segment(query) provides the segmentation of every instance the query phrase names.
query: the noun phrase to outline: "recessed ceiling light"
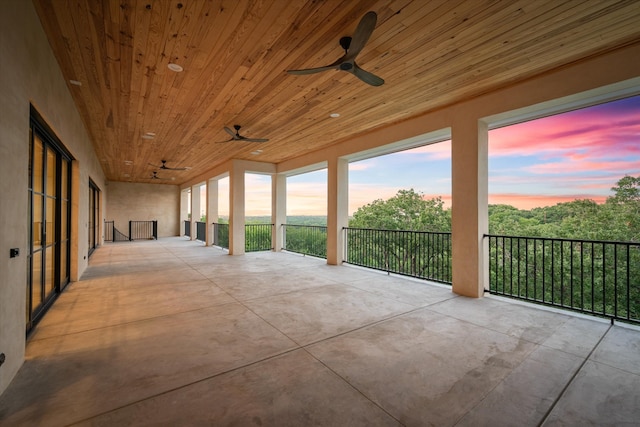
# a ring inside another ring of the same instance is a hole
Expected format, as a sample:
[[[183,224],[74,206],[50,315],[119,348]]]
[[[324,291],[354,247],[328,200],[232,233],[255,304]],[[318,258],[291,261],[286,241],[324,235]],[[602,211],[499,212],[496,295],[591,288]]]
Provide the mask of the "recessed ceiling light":
[[[130,177],[130,174],[125,173],[124,175],[123,173],[123,177]]]
[[[77,80],[69,80],[69,83],[73,85],[80,86],[82,86],[82,82],[81,82]]]
[[[169,63],[168,66],[169,69],[175,72],[181,72],[183,71],[183,67],[177,64],[173,63]]]
[[[256,150],[250,153],[253,155],[258,155],[262,153],[264,151],[262,150]]]
[[[332,118],[336,118],[340,117],[340,114],[338,113],[331,113],[330,116]]]
[[[131,165],[134,163],[130,160],[125,160],[124,163],[126,165]]]
[[[153,132],[147,132],[141,137],[144,139],[149,139],[147,140],[153,139],[155,138],[156,134]]]

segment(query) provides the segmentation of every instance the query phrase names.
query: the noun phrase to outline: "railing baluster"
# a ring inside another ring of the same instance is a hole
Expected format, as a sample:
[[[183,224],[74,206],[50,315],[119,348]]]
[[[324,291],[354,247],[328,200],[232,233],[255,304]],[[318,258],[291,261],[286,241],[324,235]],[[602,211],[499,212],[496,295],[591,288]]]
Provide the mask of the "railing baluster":
[[[636,277],[640,278],[640,242],[614,242],[548,238],[484,235],[488,238],[489,260],[489,288],[490,292],[540,303],[631,322],[640,324],[640,292],[635,292],[632,287],[637,285]],[[529,289],[529,279],[532,283],[532,290]],[[520,286],[524,280],[524,291]],[[505,257],[512,257],[508,262]]]
[[[347,227],[345,231],[346,239],[350,245],[345,262],[382,271],[431,280],[451,284],[451,233],[440,233],[416,231],[368,229]]]

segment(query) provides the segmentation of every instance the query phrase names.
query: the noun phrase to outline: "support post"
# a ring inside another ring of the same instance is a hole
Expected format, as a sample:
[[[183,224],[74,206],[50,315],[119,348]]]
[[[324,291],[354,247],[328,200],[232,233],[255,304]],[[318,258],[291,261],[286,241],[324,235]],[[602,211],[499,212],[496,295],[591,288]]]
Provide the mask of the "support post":
[[[343,262],[344,252],[344,235],[343,228],[348,226],[348,160],[341,158],[333,158],[328,160],[327,181],[328,186],[327,199],[327,204],[328,208],[327,217],[327,263],[333,265],[339,265]]]
[[[229,255],[243,255],[245,252],[245,169],[235,160],[229,175],[229,244]]]
[[[452,263],[453,267],[452,290],[458,294],[471,297],[483,297],[485,284],[488,280],[488,256],[483,237],[488,231],[488,128],[485,122],[474,120],[461,120],[452,126]]]
[[[207,231],[206,246],[210,246],[214,244],[215,238],[214,234],[215,232],[213,224],[218,222],[218,180],[214,178],[209,180],[207,184],[206,211],[207,224],[206,225]]]
[[[274,224],[274,229],[272,235],[272,246],[274,251],[278,252],[282,250],[283,246],[283,235],[284,231],[283,224],[286,224],[286,176],[282,174],[272,174],[272,224]]]
[[[201,185],[200,184],[192,186],[191,191],[191,233],[190,240],[197,240],[197,223],[200,218],[201,206],[200,193],[200,189]]]

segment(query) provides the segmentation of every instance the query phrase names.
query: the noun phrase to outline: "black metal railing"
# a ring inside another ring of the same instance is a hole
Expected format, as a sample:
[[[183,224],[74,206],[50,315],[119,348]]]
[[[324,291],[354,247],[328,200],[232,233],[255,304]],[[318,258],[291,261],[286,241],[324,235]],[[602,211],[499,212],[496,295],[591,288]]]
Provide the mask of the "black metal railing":
[[[149,240],[153,239],[157,240],[157,220],[145,221],[137,221],[129,221],[129,240]]]
[[[147,221],[129,221],[128,228],[129,235],[128,236],[118,230],[115,226],[115,221],[108,221],[104,220],[105,230],[105,241],[115,242],[120,241],[128,241],[148,239],[149,240],[153,239],[157,240],[158,235],[157,220]]]
[[[272,236],[273,224],[245,224],[245,251],[248,252],[272,250]]]
[[[104,229],[105,235],[105,242],[129,241],[129,237],[124,234],[118,230],[115,226],[115,221],[108,221],[104,220],[105,231]]]
[[[327,255],[327,248],[326,244],[327,238],[327,226],[321,226],[299,225],[287,224],[283,224],[283,249],[292,252],[324,258],[326,259]]]
[[[491,235],[484,235],[488,239],[489,259],[489,291],[492,293],[624,321],[640,323],[640,243],[630,242],[619,242]]]
[[[191,236],[191,224],[190,220],[184,220],[184,236],[189,237]]]
[[[213,223],[213,245],[221,247],[227,249],[229,248],[229,223]]]
[[[345,232],[345,257],[344,262],[352,264],[398,274],[444,283],[451,284],[452,269],[451,264],[451,232],[441,232],[406,231],[352,228],[344,228]]]
[[[197,223],[196,221],[196,240],[203,241],[201,242],[206,242],[206,226],[207,226],[206,222],[202,222],[198,221]]]

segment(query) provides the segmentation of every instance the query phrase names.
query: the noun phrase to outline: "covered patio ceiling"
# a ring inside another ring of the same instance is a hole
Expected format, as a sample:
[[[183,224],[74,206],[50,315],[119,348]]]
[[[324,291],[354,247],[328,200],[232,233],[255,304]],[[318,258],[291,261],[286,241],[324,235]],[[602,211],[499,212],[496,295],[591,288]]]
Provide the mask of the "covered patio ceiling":
[[[66,1],[34,0],[40,19],[93,143],[108,180],[167,183],[151,179],[153,172],[180,185],[232,158],[277,163],[336,144],[366,133],[453,104],[640,40],[640,3],[636,1],[530,1],[433,0],[285,1],[86,0]],[[385,79],[384,86],[370,86],[349,73],[335,70],[300,76],[287,74],[286,70],[317,67],[333,63],[344,53],[338,42],[342,36],[352,36],[358,23],[367,11],[376,11],[377,21],[373,34],[357,58],[359,66]],[[268,138],[266,143],[236,141],[217,143],[231,138],[224,128],[236,124],[243,126],[239,133],[250,138]],[[164,158],[168,167],[190,167],[182,171],[162,170],[158,168]],[[181,65],[183,72],[170,71],[169,63]]]

